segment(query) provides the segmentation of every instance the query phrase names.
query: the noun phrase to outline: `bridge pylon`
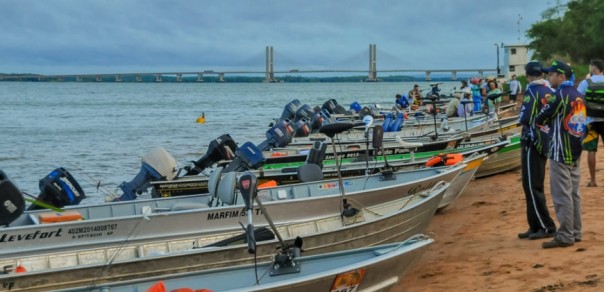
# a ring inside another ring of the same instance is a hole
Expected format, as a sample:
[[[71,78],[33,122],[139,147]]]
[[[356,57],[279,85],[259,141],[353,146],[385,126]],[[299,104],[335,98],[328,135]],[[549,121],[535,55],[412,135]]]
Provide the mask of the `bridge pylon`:
[[[273,82],[277,82],[274,75],[274,61],[273,57],[274,53],[273,48],[272,46],[266,46],[266,76],[263,82],[269,83]]]
[[[369,66],[368,79],[366,79],[366,82],[375,82],[379,81],[377,77],[377,71],[376,44],[370,44],[369,47]]]

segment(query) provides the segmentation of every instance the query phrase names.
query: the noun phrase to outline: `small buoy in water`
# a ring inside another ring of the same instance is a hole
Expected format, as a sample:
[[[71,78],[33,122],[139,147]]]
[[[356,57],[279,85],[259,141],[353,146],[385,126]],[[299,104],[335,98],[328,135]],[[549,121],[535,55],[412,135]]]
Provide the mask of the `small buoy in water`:
[[[196,119],[196,123],[201,123],[201,124],[205,123],[205,114],[203,111],[202,114]]]

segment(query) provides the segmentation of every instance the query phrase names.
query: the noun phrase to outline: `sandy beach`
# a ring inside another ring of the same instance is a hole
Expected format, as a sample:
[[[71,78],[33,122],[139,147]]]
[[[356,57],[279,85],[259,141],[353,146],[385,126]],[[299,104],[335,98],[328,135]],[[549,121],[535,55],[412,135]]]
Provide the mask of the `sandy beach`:
[[[586,186],[589,180],[588,168],[586,164],[586,153],[582,157],[582,178],[580,190],[583,200],[583,241],[568,248],[542,249],[541,243],[551,239],[539,240],[522,240],[517,238],[517,233],[527,230],[525,211],[525,200],[521,182],[521,172],[517,170],[481,179],[471,181],[461,196],[449,207],[436,214],[427,231],[435,240],[417,264],[411,268],[394,291],[603,291],[604,287],[603,198],[604,193],[603,158],[603,146],[601,143],[597,156],[597,180],[600,186],[590,188]],[[547,167],[545,188],[548,206],[557,225],[551,198]]]

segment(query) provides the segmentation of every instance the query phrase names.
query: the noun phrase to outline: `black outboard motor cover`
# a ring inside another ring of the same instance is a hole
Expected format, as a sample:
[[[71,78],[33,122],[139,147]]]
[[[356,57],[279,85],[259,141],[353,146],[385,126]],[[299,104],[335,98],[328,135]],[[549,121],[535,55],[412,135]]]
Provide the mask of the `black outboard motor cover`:
[[[334,111],[336,107],[335,101],[334,99],[330,99],[323,104],[321,108],[331,114],[335,113]]]
[[[344,107],[340,106],[336,100],[335,99],[331,99],[327,101],[322,105],[322,109],[328,110],[327,111],[331,114],[345,114],[350,113]]]
[[[374,115],[372,109],[366,106],[365,106],[360,110],[359,114],[359,118],[362,119],[367,115],[372,116]]]
[[[24,212],[25,208],[25,202],[23,197],[21,193],[14,183],[6,176],[4,172],[0,170],[0,226],[7,226],[16,219]]]
[[[79,184],[70,173],[69,171],[62,167],[59,167],[39,181],[40,194],[36,200],[44,202],[56,207],[61,208],[67,205],[78,205],[82,199],[86,197],[83,190]],[[30,210],[40,209],[41,208],[33,204],[27,209]]]
[[[224,134],[210,142],[206,154],[197,161],[191,161],[195,166],[191,169],[187,169],[187,173],[184,175],[197,175],[205,169],[222,160],[230,160],[234,159],[234,154],[237,149],[237,145],[229,134]]]
[[[285,106],[281,116],[280,120],[284,120],[288,119],[290,120],[294,118],[296,114],[298,109],[302,106],[302,104],[298,99],[294,99]]]

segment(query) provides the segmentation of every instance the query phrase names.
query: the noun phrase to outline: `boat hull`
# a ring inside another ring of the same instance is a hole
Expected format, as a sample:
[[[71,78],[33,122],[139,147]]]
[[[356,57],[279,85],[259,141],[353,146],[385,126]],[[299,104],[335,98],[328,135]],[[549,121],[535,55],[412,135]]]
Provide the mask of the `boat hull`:
[[[249,265],[200,272],[166,275],[139,280],[110,283],[99,289],[92,289],[88,287],[81,287],[90,291],[118,292],[147,291],[154,285],[161,281],[167,291],[185,287],[195,289],[209,289],[213,291],[330,291],[337,289],[341,291],[350,291],[355,287],[360,291],[385,291],[396,285],[411,265],[418,261],[428,246],[434,240],[420,235],[405,242],[323,254],[314,256],[307,256],[295,259],[299,272],[268,277],[263,277],[257,282],[254,271],[265,271],[271,269],[271,262],[261,263],[257,266]],[[360,280],[343,281],[352,278]],[[229,279],[238,279],[230,282]],[[72,289],[68,291],[78,291]]]
[[[486,159],[479,169],[477,171],[474,178],[481,178],[513,170],[519,168],[521,165],[521,149],[520,138],[518,134],[517,136],[511,137],[511,143]]]
[[[449,184],[441,183],[433,189],[390,202],[362,209],[363,218],[357,217],[343,226],[339,215],[322,220],[305,222],[281,228],[282,237],[290,244],[297,235],[303,238],[304,255],[314,255],[405,240],[416,234],[424,233],[430,222]],[[118,258],[95,265],[91,264],[77,267],[27,273],[0,276],[0,281],[10,283],[12,291],[45,291],[83,286],[90,287],[100,287],[105,283],[130,280],[145,277],[160,276],[169,273],[183,273],[239,265],[254,262],[255,257],[249,254],[243,244],[230,247],[191,249],[165,255],[146,257],[122,261]],[[278,244],[275,240],[257,242],[256,260],[260,261],[269,260]],[[120,253],[135,253],[143,247],[134,247],[134,251],[126,247],[119,249]]]

